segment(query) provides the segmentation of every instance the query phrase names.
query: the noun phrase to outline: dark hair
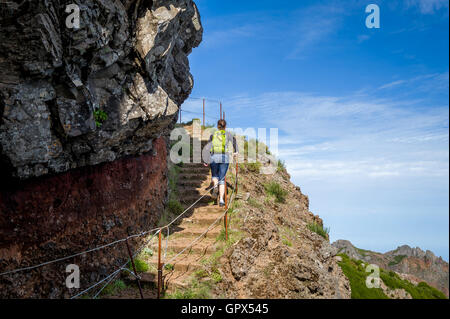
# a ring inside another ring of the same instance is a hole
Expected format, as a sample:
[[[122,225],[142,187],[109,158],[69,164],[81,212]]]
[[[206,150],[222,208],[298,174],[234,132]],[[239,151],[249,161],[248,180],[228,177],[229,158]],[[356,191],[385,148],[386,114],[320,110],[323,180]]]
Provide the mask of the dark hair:
[[[226,121],[222,119],[218,121],[217,125],[218,129],[223,130],[225,130],[227,125]]]

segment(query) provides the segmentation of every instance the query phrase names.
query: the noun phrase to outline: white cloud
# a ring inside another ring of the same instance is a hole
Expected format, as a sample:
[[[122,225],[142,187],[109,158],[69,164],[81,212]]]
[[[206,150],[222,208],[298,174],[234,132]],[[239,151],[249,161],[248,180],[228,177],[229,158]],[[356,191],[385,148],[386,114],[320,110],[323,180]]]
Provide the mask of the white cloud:
[[[425,91],[429,93],[439,91],[447,92],[449,88],[449,72],[447,71],[442,73],[438,73],[426,74],[414,77],[415,78],[397,80],[383,85],[378,88],[380,90],[393,88],[403,86],[409,87],[413,87],[417,91]]]
[[[396,80],[398,81],[394,81],[384,85],[379,88],[380,89],[385,89],[395,87],[405,83],[407,81],[403,80]]]
[[[422,100],[412,100],[382,99],[360,94],[342,97],[322,96],[299,92],[273,92],[254,97],[239,97],[227,102],[227,106],[242,112],[250,109],[258,116],[258,122],[270,127],[280,128],[279,148],[278,152],[281,158],[285,161],[294,181],[309,179],[328,181],[331,176],[339,176],[347,179],[353,183],[366,179],[381,178],[387,179],[431,177],[440,178],[448,176],[448,128],[449,116],[448,105],[442,106],[429,105]],[[424,76],[423,81],[437,76]],[[424,83],[416,83],[419,87]]]
[[[296,17],[297,23],[292,26],[292,37],[295,42],[295,46],[292,52],[288,56],[289,59],[293,59],[304,58],[306,53],[307,53],[313,48],[324,42],[328,37],[336,32],[342,25],[343,16],[346,12],[344,7],[332,3],[325,5],[314,5],[300,11]]]
[[[424,14],[433,14],[441,9],[444,9],[449,7],[449,1],[447,0],[407,0],[405,4],[409,7],[418,7],[421,13]]]
[[[358,35],[357,39],[358,43],[362,43],[370,39],[370,36],[368,35]]]

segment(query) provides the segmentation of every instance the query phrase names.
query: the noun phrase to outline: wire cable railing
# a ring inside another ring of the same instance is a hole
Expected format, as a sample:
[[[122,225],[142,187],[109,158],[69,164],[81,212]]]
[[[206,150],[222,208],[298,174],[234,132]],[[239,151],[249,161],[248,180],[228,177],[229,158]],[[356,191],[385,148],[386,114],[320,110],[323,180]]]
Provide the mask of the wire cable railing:
[[[226,206],[224,213],[211,224],[201,235],[196,238],[176,255],[166,262],[168,246],[170,235],[170,227],[179,220],[215,188],[219,187],[219,183],[209,188],[193,203],[166,225],[148,230],[135,234],[80,252],[51,260],[33,265],[0,272],[0,276],[5,276],[25,271],[29,271],[49,265],[71,259],[105,249],[125,242],[128,244],[128,240],[135,238],[140,238],[153,233],[153,235],[133,254],[129,256],[128,260],[117,269],[111,273],[106,277],[73,296],[69,299],[75,299],[83,295],[104,283],[104,285],[95,293],[94,298],[97,298],[102,291],[110,284],[115,277],[123,271],[127,271],[131,274],[138,280],[140,279],[139,275],[126,267],[133,259],[141,253],[143,249],[149,245],[156,235],[159,235],[159,241],[161,241],[162,230],[167,229],[164,257],[164,264],[159,259],[158,268],[158,298],[159,298],[161,287],[162,268],[166,265],[175,260],[204,236],[223,218],[225,218],[226,238],[228,233],[227,228],[227,215],[229,210],[229,206],[234,200],[237,190],[238,166],[236,162],[236,184],[231,195],[229,205],[227,198],[227,193],[225,193]],[[220,101],[202,98],[190,98],[206,101],[206,100],[214,102],[221,103]],[[201,114],[196,112],[184,111],[185,112]],[[161,249],[159,244],[159,250],[158,254],[160,255]],[[221,107],[221,119],[222,117],[222,106]],[[225,185],[227,184],[225,176]],[[206,116],[203,111],[204,118]],[[227,189],[226,185],[225,190]]]

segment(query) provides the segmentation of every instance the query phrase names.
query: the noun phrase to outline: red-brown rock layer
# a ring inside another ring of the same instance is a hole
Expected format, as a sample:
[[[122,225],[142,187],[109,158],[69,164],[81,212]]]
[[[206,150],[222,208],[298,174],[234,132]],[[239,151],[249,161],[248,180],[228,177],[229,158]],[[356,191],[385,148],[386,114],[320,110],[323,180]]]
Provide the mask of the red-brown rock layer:
[[[59,175],[43,177],[5,186],[0,191],[0,273],[4,271],[27,266],[80,252],[154,227],[164,207],[164,202],[167,196],[167,146],[164,138],[154,139],[152,151],[141,156],[124,158],[113,162],[73,170]],[[126,261],[127,253],[124,242],[97,252],[33,270],[0,277],[0,298],[21,297],[68,297],[73,295],[104,277]],[[81,277],[81,289],[66,289],[65,280],[68,275],[65,271],[68,264],[76,264],[80,267]],[[143,239],[130,240],[134,250]]]

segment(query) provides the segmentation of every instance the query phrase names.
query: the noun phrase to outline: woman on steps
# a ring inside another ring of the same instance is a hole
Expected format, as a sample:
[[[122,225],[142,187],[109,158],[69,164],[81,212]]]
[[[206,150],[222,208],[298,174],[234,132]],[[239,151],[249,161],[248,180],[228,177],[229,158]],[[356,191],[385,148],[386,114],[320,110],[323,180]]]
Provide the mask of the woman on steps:
[[[236,139],[231,133],[226,131],[227,122],[222,119],[218,121],[217,126],[218,130],[211,136],[205,150],[207,154],[210,154],[210,164],[212,177],[212,181],[214,185],[213,192],[213,197],[217,197],[217,188],[219,188],[219,203],[220,207],[225,206],[224,196],[225,194],[225,179],[229,166],[230,161],[229,152],[230,151],[228,145],[232,144],[234,158],[237,159],[238,149]],[[209,165],[204,162],[205,167]]]

